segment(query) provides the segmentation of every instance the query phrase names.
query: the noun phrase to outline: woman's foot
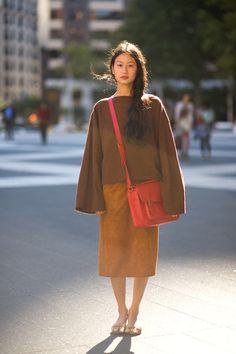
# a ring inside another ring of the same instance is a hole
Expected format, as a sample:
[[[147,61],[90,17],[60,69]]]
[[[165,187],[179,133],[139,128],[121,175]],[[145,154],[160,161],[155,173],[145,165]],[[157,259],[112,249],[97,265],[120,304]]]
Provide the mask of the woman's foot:
[[[121,334],[125,332],[126,324],[128,317],[128,311],[124,311],[126,312],[120,312],[117,320],[112,326],[111,330],[111,334]]]
[[[128,322],[125,329],[125,334],[131,335],[132,336],[136,336],[141,334],[142,330],[142,328],[138,326],[135,326],[137,319],[139,311],[135,309],[136,310],[130,309],[128,315]]]

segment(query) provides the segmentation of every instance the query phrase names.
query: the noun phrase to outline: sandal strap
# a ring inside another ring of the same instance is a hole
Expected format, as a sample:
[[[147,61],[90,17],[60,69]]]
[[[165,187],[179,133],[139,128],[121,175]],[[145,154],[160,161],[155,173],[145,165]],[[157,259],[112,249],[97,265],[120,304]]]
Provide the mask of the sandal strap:
[[[142,330],[142,328],[141,327],[137,327],[133,326],[132,327],[130,326],[126,326],[125,333],[133,335],[137,335],[141,334]]]

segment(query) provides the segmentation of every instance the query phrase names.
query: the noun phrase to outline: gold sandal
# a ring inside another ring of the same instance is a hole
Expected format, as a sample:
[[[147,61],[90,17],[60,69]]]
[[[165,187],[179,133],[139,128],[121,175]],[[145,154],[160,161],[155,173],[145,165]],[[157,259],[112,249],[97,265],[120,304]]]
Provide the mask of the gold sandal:
[[[121,325],[114,325],[112,326],[110,334],[123,334],[125,331],[126,326],[125,323]]]
[[[142,329],[141,327],[137,327],[133,326],[134,327],[128,326],[126,326],[125,329],[124,333],[131,336],[137,336],[141,334],[142,333]]]
[[[128,317],[128,313],[127,316],[123,323],[119,324],[115,324],[111,327],[111,331],[110,334],[124,334],[125,332],[126,324]]]

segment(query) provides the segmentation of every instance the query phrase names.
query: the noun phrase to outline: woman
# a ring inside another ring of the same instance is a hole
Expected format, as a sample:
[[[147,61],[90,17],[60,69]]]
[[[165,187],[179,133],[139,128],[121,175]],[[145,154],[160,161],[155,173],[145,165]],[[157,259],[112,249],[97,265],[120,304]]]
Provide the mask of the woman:
[[[142,228],[137,228],[133,226],[127,199],[127,190],[124,167],[122,166],[108,105],[108,97],[96,103],[91,114],[89,129],[78,183],[76,199],[76,211],[100,215],[99,266],[99,275],[111,278],[111,283],[117,303],[119,316],[112,328],[110,333],[136,335],[141,334],[141,328],[136,326],[140,303],[148,281],[148,277],[155,275],[158,251],[158,227]],[[165,208],[168,214],[180,214],[185,212],[185,199],[184,186],[170,124],[166,112],[160,99],[156,96],[144,94],[147,84],[147,74],[144,57],[138,47],[125,41],[119,44],[111,53],[109,67],[110,73],[105,78],[114,80],[116,84],[116,90],[113,96],[113,100],[126,152],[127,163],[132,181],[137,182],[153,179],[161,180],[161,191]],[[128,309],[126,302],[126,277],[134,277],[132,303]]]
[[[182,108],[179,114],[179,119],[176,125],[176,131],[177,129],[179,136],[180,134],[181,142],[181,153],[180,157],[183,159],[188,159],[189,157],[189,152],[188,154],[190,142],[190,134],[192,126],[192,124],[189,118],[189,110],[187,106]]]
[[[196,137],[199,138],[200,142],[200,147],[202,159],[209,159],[211,156],[211,144],[210,142],[212,129],[214,122],[214,111],[212,110],[207,102],[204,102],[199,110],[197,114],[196,129]]]
[[[190,101],[190,97],[188,94],[184,94],[181,100],[177,102],[174,113],[175,123],[175,127],[176,143],[177,141],[179,146],[176,147],[180,150],[180,155],[182,159],[189,159],[190,135],[193,123],[194,108],[192,103]]]

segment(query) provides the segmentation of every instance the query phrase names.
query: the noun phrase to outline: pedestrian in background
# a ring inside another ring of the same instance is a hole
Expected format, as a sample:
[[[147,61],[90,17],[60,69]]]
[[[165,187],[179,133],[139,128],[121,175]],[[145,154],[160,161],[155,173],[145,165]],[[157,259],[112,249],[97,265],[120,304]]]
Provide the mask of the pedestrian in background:
[[[2,111],[2,117],[4,126],[5,134],[5,139],[8,140],[13,140],[14,138],[14,133],[15,115],[15,111],[12,105],[9,102],[9,104],[5,106],[5,107]]]
[[[119,317],[112,327],[111,333],[118,334],[139,335],[142,329],[136,325],[140,305],[149,277],[155,275],[158,252],[158,227],[152,227],[134,228],[127,199],[127,188],[125,171],[121,162],[108,103],[108,97],[96,102],[91,115],[88,134],[78,183],[76,199],[76,210],[86,213],[96,214],[100,216],[99,261],[99,275],[111,278],[111,282],[118,307]],[[165,209],[168,214],[181,214],[185,212],[185,197],[183,180],[168,116],[162,102],[157,96],[145,94],[145,90],[147,86],[147,74],[144,56],[136,45],[123,41],[112,51],[108,66],[111,72],[101,77],[113,81],[116,85],[116,91],[112,97],[126,151],[127,163],[132,180],[136,182],[140,182],[152,179],[161,181],[161,190]],[[126,277],[134,277],[132,302],[129,308],[126,303]]]
[[[210,140],[211,138],[211,134],[215,118],[215,115],[213,110],[210,106],[208,102],[204,102],[200,108],[197,113],[196,126],[196,133],[195,131],[196,138],[198,138],[200,142],[200,147],[202,159],[207,159],[211,157],[211,144]]]
[[[39,107],[37,113],[37,114],[39,121],[39,129],[41,137],[41,140],[42,144],[46,144],[47,142],[48,130],[50,122],[50,111],[48,106],[46,102],[42,102]]]
[[[188,94],[184,94],[181,100],[177,102],[175,108],[174,112],[175,130],[176,144],[177,148],[180,152],[180,157],[183,159],[188,159],[189,157],[190,140],[191,134],[191,130],[193,125],[194,117],[194,107],[190,100],[190,96]]]
[[[181,159],[188,159],[189,157],[190,137],[192,127],[192,123],[190,119],[189,118],[189,109],[187,106],[183,106],[180,111],[178,120],[176,124],[177,136],[179,136],[180,140],[180,155]]]

